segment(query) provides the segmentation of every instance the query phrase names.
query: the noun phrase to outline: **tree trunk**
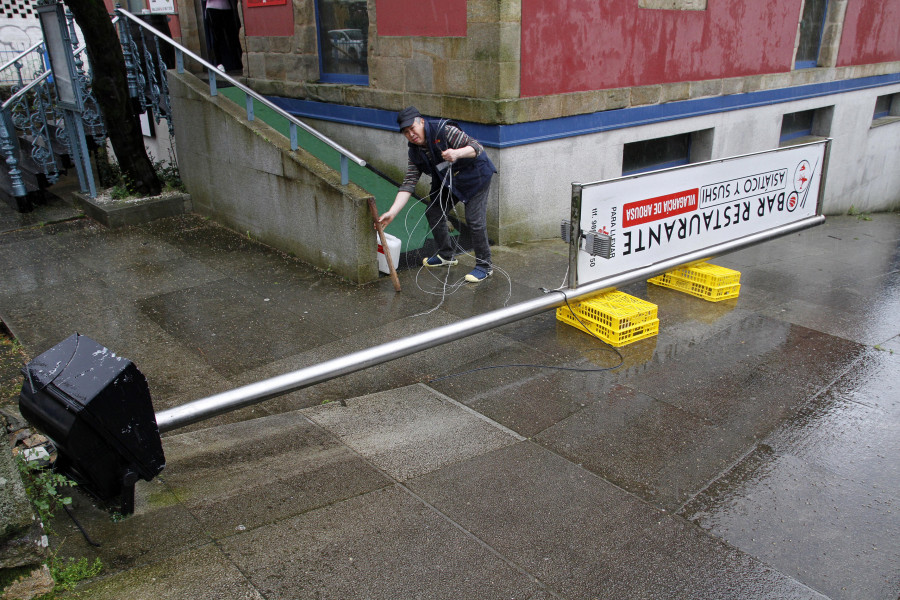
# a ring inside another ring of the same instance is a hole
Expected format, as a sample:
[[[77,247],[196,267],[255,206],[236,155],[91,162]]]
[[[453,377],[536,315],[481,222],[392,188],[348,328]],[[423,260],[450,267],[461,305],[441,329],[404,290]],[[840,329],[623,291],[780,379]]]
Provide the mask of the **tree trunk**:
[[[139,120],[128,92],[125,62],[118,35],[104,4],[103,0],[65,0],[82,32],[93,74],[92,89],[102,113],[112,147],[122,171],[130,180],[129,185],[134,191],[146,196],[154,196],[161,192],[161,184],[145,149]]]

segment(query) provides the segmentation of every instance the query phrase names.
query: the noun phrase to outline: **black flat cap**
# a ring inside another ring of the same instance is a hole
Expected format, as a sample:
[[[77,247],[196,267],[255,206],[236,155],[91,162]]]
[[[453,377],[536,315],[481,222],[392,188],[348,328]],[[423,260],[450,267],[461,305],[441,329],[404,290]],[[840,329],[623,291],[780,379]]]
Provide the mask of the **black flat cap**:
[[[416,118],[422,117],[421,113],[413,106],[410,106],[405,108],[398,113],[397,122],[401,131],[405,128],[413,124]]]

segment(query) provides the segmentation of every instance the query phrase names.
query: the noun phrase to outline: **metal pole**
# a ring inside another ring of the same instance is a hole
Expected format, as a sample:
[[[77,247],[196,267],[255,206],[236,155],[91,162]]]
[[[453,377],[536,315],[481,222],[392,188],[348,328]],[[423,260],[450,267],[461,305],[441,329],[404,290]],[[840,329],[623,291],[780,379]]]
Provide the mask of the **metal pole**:
[[[824,216],[814,216],[793,223],[660,262],[656,264],[598,280],[575,289],[560,290],[513,306],[500,309],[324,362],[292,372],[201,399],[157,413],[156,418],[160,432],[169,431],[303,388],[387,362],[421,351],[536,315],[542,312],[562,306],[566,303],[616,287],[642,280],[686,264],[704,260],[821,224],[825,220]]]
[[[81,155],[83,144],[82,146],[83,131],[80,127],[81,122],[80,115],[69,109],[64,110],[65,131],[68,141],[68,148],[78,176],[81,192],[89,194],[89,197],[94,198],[97,194],[90,189],[93,184],[92,173],[85,171],[85,165],[87,164],[90,170],[90,161]],[[88,182],[88,177],[91,177],[91,183]]]

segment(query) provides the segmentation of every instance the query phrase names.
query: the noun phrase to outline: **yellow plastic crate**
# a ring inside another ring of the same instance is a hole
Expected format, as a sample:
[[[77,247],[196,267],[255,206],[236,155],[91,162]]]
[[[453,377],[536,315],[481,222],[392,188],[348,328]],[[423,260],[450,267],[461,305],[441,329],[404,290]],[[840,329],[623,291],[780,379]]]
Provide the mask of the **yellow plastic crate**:
[[[570,303],[571,308],[564,306],[557,309],[557,319],[578,329],[593,334],[613,346],[620,346],[658,334],[659,324],[656,305],[618,291],[612,291],[580,302]]]
[[[737,284],[740,282],[741,273],[735,270],[707,263],[700,263],[687,267],[683,267],[667,272],[667,274],[681,279],[701,284],[713,288]]]
[[[648,282],[661,286],[681,291],[708,301],[715,302],[736,298],[738,297],[740,289],[740,284],[736,284],[717,286],[711,286],[692,281],[675,276],[670,273],[665,274],[655,277],[649,279]]]
[[[612,330],[624,330],[634,325],[650,321],[657,318],[658,307],[654,304],[616,290],[594,296],[584,300],[570,303],[572,310],[581,317],[586,318]]]

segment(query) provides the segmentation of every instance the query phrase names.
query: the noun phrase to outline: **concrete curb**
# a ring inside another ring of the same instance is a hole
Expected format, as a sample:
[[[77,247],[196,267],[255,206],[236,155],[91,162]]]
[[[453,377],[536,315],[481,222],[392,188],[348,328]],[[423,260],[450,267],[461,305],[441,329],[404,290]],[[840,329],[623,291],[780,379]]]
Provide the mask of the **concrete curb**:
[[[87,216],[109,228],[114,228],[145,223],[156,219],[188,213],[192,211],[192,202],[190,194],[184,193],[176,193],[148,198],[139,198],[105,202],[101,202],[78,192],[73,192],[72,197],[74,204],[82,209]]]

